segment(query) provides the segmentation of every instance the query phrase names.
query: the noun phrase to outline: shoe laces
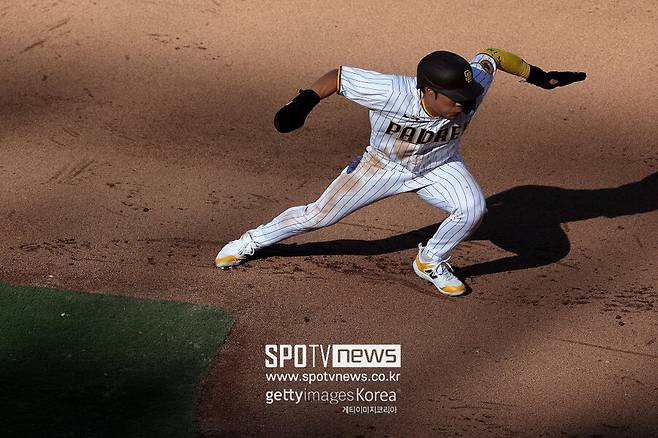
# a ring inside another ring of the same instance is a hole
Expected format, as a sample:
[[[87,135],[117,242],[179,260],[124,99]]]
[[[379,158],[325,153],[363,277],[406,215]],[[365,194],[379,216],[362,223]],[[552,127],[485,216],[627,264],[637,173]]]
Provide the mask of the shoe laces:
[[[441,275],[445,276],[449,281],[456,278],[453,273],[454,271],[452,267],[448,262],[451,257],[449,257],[435,264],[435,265],[432,269],[432,273],[435,275]],[[422,254],[424,247],[419,243],[419,250]]]
[[[256,245],[254,242],[250,242],[243,250],[242,253],[247,255],[252,256],[254,255],[256,249]]]
[[[452,266],[448,263],[449,257],[448,258],[436,264],[432,270],[435,275],[443,275],[446,279],[451,280],[456,278],[453,273],[454,272]]]
[[[250,239],[240,251],[241,254],[244,255],[253,256],[257,248],[257,245],[250,236],[246,236]]]

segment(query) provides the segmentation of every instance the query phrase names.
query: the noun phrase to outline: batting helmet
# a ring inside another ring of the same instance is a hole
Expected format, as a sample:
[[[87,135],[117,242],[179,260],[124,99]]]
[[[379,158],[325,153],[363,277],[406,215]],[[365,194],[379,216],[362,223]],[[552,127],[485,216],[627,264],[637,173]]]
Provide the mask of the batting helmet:
[[[449,97],[456,102],[464,102],[473,100],[479,96],[484,92],[484,88],[477,82],[473,78],[473,72],[471,66],[465,59],[458,55],[447,51],[435,51],[422,58],[417,67],[417,87],[421,89],[428,87],[436,92],[440,93]]]

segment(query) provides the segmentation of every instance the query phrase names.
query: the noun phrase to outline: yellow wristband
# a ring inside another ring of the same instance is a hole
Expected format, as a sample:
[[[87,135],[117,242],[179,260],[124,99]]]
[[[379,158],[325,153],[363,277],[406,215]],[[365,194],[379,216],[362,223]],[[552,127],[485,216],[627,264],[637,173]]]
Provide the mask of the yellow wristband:
[[[500,49],[490,48],[481,53],[487,54],[495,59],[498,68],[508,73],[528,79],[530,71],[530,65],[520,57],[512,53]]]

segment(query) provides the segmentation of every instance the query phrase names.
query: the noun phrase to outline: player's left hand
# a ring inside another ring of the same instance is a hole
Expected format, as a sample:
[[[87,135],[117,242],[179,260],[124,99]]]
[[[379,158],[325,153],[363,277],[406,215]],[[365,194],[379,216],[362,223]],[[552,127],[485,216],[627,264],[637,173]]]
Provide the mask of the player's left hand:
[[[302,127],[307,117],[313,108],[320,102],[320,98],[316,92],[311,89],[307,90],[300,90],[299,94],[277,112],[274,119],[275,128],[282,133],[287,133]]]
[[[527,82],[545,89],[551,89],[571,84],[575,82],[586,80],[586,72],[553,71],[545,72],[540,68],[530,65],[530,73],[527,79]]]

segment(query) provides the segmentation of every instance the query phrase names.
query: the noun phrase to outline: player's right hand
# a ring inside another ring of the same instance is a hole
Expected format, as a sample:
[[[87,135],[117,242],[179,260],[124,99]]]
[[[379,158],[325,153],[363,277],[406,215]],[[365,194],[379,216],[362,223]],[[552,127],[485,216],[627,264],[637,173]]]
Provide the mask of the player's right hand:
[[[303,126],[307,116],[315,106],[319,103],[320,99],[319,95],[314,91],[310,89],[308,90],[300,90],[299,94],[277,112],[274,119],[274,123],[275,127],[279,132],[284,133],[290,132]]]
[[[545,72],[540,68],[530,65],[530,73],[527,79],[527,82],[545,89],[552,89],[558,87],[565,86],[586,79],[586,73],[582,72],[553,71]]]

